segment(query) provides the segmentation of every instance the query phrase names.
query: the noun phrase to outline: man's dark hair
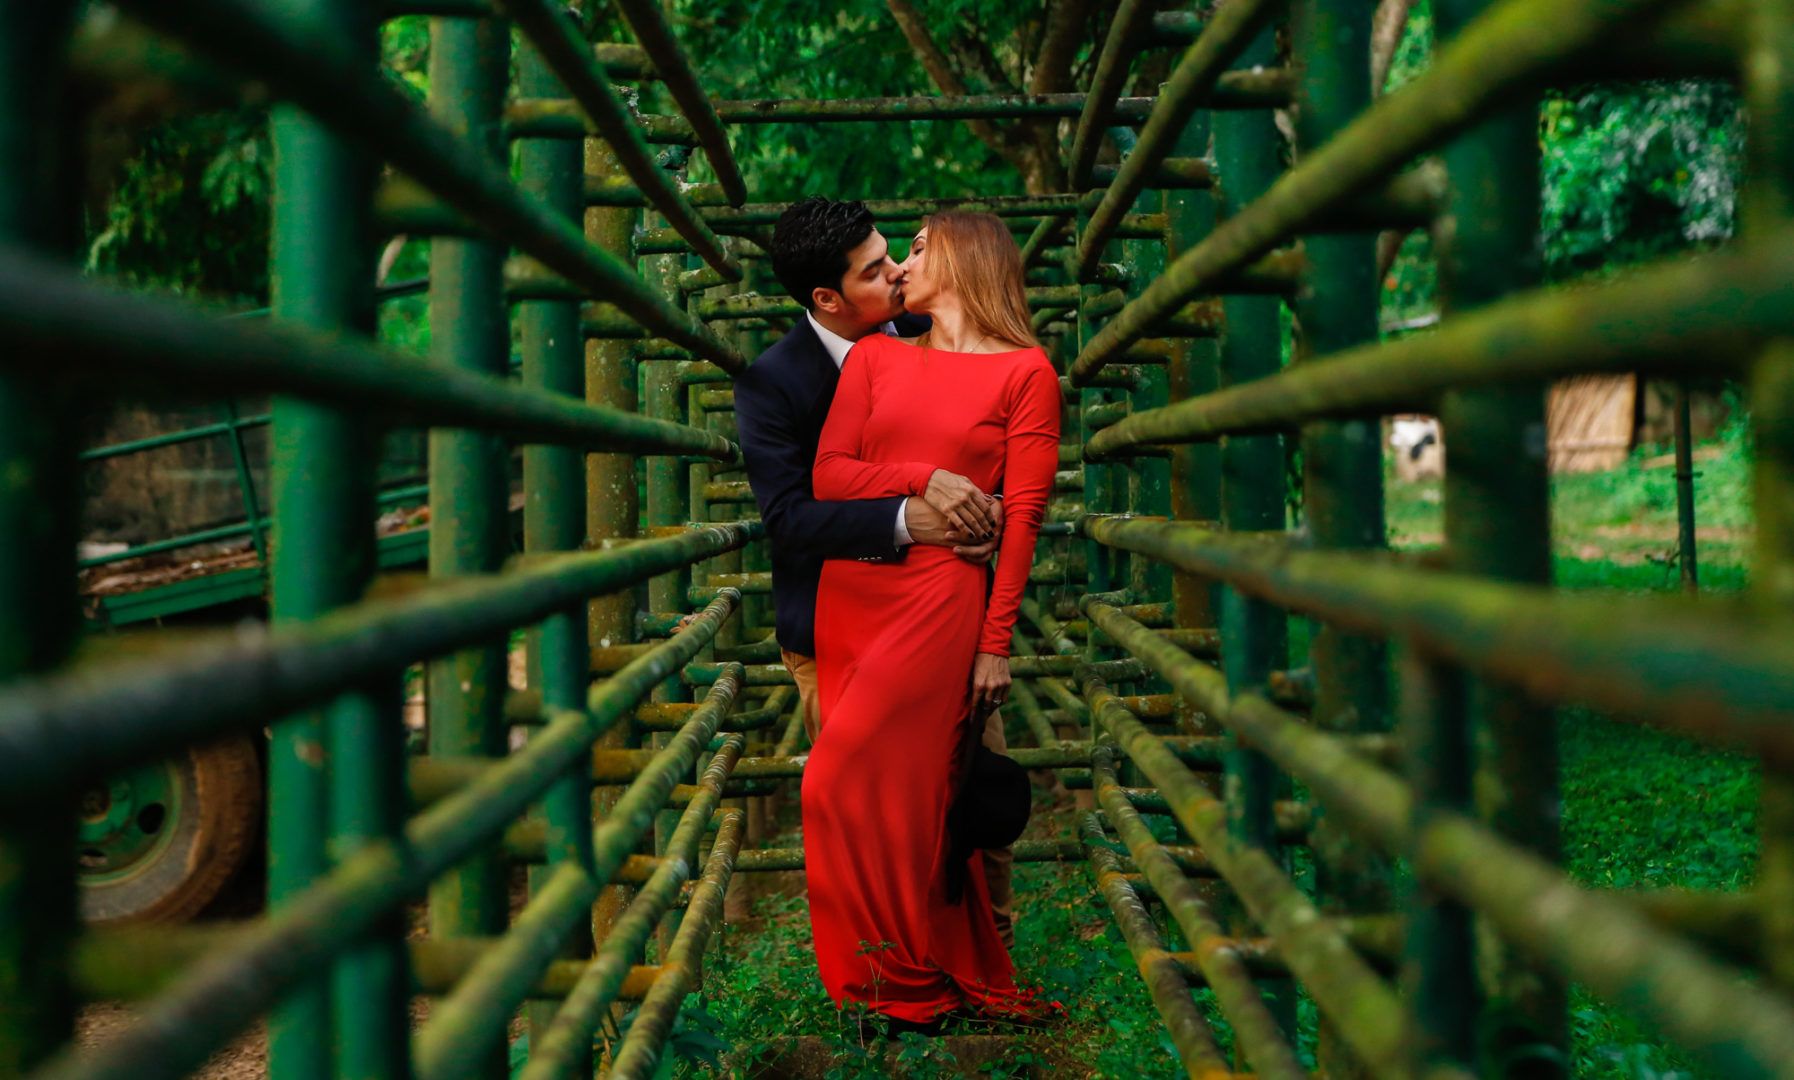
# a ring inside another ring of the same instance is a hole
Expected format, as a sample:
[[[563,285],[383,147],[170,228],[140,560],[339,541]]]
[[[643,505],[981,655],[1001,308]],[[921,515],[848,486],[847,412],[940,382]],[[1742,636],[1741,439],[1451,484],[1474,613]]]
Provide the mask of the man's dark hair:
[[[813,309],[813,291],[817,288],[840,289],[849,265],[848,254],[867,239],[875,228],[873,215],[863,202],[833,200],[813,195],[794,204],[782,213],[774,227],[770,254],[774,272],[790,296],[807,309]]]

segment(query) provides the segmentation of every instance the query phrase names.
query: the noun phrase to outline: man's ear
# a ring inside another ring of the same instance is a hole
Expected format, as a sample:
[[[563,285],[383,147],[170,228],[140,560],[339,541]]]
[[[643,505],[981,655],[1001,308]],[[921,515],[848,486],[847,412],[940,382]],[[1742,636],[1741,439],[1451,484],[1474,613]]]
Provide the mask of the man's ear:
[[[812,293],[813,308],[832,314],[837,314],[842,310],[843,298],[837,290],[818,286]]]

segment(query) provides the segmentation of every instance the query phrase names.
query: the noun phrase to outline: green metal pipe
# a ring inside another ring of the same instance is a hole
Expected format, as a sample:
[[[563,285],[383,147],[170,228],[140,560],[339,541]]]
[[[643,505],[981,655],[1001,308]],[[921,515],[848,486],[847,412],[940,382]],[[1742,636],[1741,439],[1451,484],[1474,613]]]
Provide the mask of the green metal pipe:
[[[567,447],[529,446],[523,450],[524,550],[530,553],[580,551],[585,540],[584,454]],[[524,384],[584,401],[585,369],[579,304],[561,299],[523,302],[516,307]],[[528,638],[528,681],[544,707],[555,709],[581,708],[587,692],[589,655],[586,614],[582,602],[548,617]],[[545,793],[542,803],[547,865],[528,870],[532,895],[542,903],[572,869],[584,874],[592,868],[590,782],[581,769],[574,769]],[[586,209],[582,146],[566,140],[523,140],[517,148],[522,187],[573,223],[582,221]],[[518,87],[523,94],[553,93],[556,87],[554,72],[536,49],[525,47],[518,59]],[[589,918],[581,918],[568,933],[553,934],[560,956],[576,961],[591,956],[593,943]],[[535,1002],[526,1009],[531,1040],[541,1037],[557,1011],[555,1003]],[[589,1060],[578,1080],[592,1075]],[[587,896],[578,907],[591,906]]]
[[[1794,333],[1794,321],[1779,284],[1794,276],[1794,234],[1776,233],[1702,259],[1667,262],[1612,283],[1524,295],[1493,302],[1442,323],[1438,330],[1323,356],[1252,385],[1233,387],[1132,417],[1092,440],[1085,453],[1100,458],[1137,445],[1176,443],[1290,428],[1307,421],[1436,409],[1437,398],[1449,391],[1605,372],[1682,373],[1697,371],[1743,376],[1752,346],[1780,333]]]
[[[500,571],[511,542],[508,516],[510,449],[502,440],[484,432],[438,428],[428,434],[431,523],[427,564],[432,581]],[[510,336],[503,290],[504,247],[484,239],[438,238],[431,243],[429,306],[432,360],[438,365],[502,379],[508,372]],[[430,22],[430,114],[447,129],[467,132],[477,151],[496,164],[505,152],[499,126],[511,62],[511,27],[499,19],[436,18]],[[503,718],[503,697],[507,683],[507,639],[502,632],[426,663],[427,751],[430,757],[469,756],[492,760],[505,757],[510,729]],[[429,885],[428,925],[431,938],[489,937],[504,933],[508,919],[508,866],[495,846],[477,854]],[[504,1077],[503,1047],[488,1045],[468,1066],[472,1074],[494,1080]]]
[[[1109,745],[1098,744],[1092,758],[1096,796],[1106,818],[1145,875],[1195,955],[1204,982],[1213,991],[1256,1077],[1293,1079],[1308,1077],[1241,958],[1198,890],[1160,844],[1120,787]],[[1101,857],[1094,846],[1091,851],[1093,863]]]
[[[1225,535],[1195,524],[1093,519],[1082,526],[1100,542],[1151,555],[1195,573],[1216,577],[1265,600],[1365,633],[1402,638],[1443,659],[1527,690],[1540,700],[1586,702],[1618,717],[1655,724],[1703,739],[1743,746],[1773,762],[1794,762],[1794,730],[1787,721],[1794,706],[1794,633],[1776,616],[1763,616],[1684,597],[1597,596],[1404,567],[1360,553],[1297,551],[1275,538]],[[1661,627],[1677,627],[1673,648],[1665,644]]]
[[[1120,930],[1190,1080],[1232,1075],[1227,1061],[1215,1043],[1211,1029],[1191,996],[1191,990],[1179,967],[1165,949],[1158,932],[1134,885],[1128,881],[1095,813],[1082,814],[1080,831],[1096,881]]]
[[[226,420],[82,451],[78,458],[83,464],[228,434],[232,431],[266,426],[271,420],[271,414],[258,414],[245,417],[236,417]]]
[[[540,53],[607,142],[619,166],[632,178],[649,201],[703,260],[732,281],[742,278],[741,267],[661,168],[625,103],[617,96],[574,18],[562,7],[549,0],[498,0],[499,5]],[[665,41],[644,37],[641,17],[626,4],[624,11],[670,91],[688,112],[693,111],[689,99],[694,88],[688,67],[674,62],[682,55],[668,35]],[[710,134],[722,147],[722,155],[711,155],[720,178],[735,173],[725,138],[713,122]]]
[[[1264,848],[1236,837],[1229,820],[1233,809],[1220,801],[1160,744],[1158,737],[1128,712],[1098,678],[1084,679],[1084,694],[1100,727],[1109,732],[1142,772],[1165,793],[1176,820],[1190,831],[1255,920],[1278,942],[1284,959],[1358,1055],[1371,1068],[1392,1074],[1401,1074],[1405,1066],[1401,1002],[1392,990],[1357,954],[1335,924],[1325,919]]]
[[[1748,385],[1755,465],[1752,478],[1756,533],[1748,601],[1755,610],[1776,614],[1788,611],[1794,588],[1794,511],[1788,497],[1794,490],[1794,341],[1783,335],[1763,349]],[[1746,149],[1746,183],[1739,203],[1745,235],[1786,225],[1794,215],[1794,146],[1787,133],[1794,114],[1794,85],[1788,67],[1794,55],[1794,9],[1784,0],[1755,4],[1745,25],[1748,43],[1742,57],[1744,101],[1750,112],[1752,138]],[[1784,763],[1764,766],[1758,802],[1758,847],[1755,887],[1764,915],[1760,945],[1767,981],[1785,993],[1794,985],[1794,772]]]
[[[1324,734],[1256,694],[1229,698],[1222,673],[1158,640],[1150,631],[1105,603],[1086,603],[1088,615],[1124,648],[1146,662],[1203,712],[1236,730],[1303,782],[1328,811],[1393,855],[1408,855],[1418,876],[1478,909],[1508,939],[1564,975],[1646,1016],[1686,1046],[1719,1063],[1722,1076],[1771,1076],[1794,1055],[1794,1011],[1784,1000],[1759,992],[1741,977],[1655,927],[1628,902],[1612,894],[1578,888],[1543,860],[1503,839],[1487,827],[1459,815],[1436,813],[1416,835],[1407,784],[1352,750],[1339,736]],[[1178,794],[1160,783],[1175,808]]]
[[[248,323],[220,323],[183,304],[143,298],[89,283],[69,271],[16,250],[0,250],[0,331],[17,346],[0,355],[0,371],[20,371],[36,349],[54,349],[61,365],[59,374],[106,387],[113,394],[121,383],[168,393],[170,386],[187,386],[194,394],[287,394],[377,417],[381,423],[399,426],[457,426],[482,429],[522,442],[555,442],[592,448],[699,453],[732,461],[735,451],[725,440],[663,421],[583,404],[511,384],[501,377],[447,370],[373,345],[301,330]]]
[[[551,558],[502,576],[449,583],[399,600],[363,601],[305,624],[272,631],[247,626],[195,641],[178,655],[122,660],[21,683],[0,698],[0,789],[7,803],[28,801],[218,734],[260,726],[263,718],[326,702],[346,686],[541,619],[585,597],[623,587],[747,541],[759,533],[758,522],[704,527],[681,537],[641,541],[615,550]]]
[[[1144,44],[1152,23],[1155,5],[1148,0],[1122,0],[1114,9],[1091,80],[1091,90],[1081,105],[1067,167],[1068,184],[1074,192],[1090,187],[1091,174],[1097,158],[1103,134],[1109,128],[1116,113],[1116,102],[1124,87],[1131,63]]]
[[[1018,119],[1080,116],[1094,98],[1084,93],[1054,93],[1046,94],[995,94],[843,99],[773,99],[718,101],[715,106],[723,122],[732,124],[878,122],[956,119]],[[1208,105],[1217,109],[1275,108],[1287,103],[1289,96],[1288,80],[1281,72],[1234,71],[1223,74]],[[1150,115],[1155,99],[1147,97],[1110,97],[1112,117],[1109,123],[1140,124]]]
[[[422,111],[380,72],[364,65],[330,37],[306,33],[273,8],[237,0],[133,0],[126,6],[138,17],[196,47],[224,67],[239,71],[306,109],[345,140],[389,162],[476,221],[598,296],[626,304],[657,332],[732,371],[744,364],[739,354],[658,295],[620,261],[587,243],[579,230],[547,208],[516,191],[503,167]]]
[[[542,1039],[534,1043],[518,1080],[557,1080],[574,1074],[591,1057],[592,1033],[620,992],[634,959],[693,873],[703,834],[717,811],[728,774],[743,745],[739,738],[731,738],[712,759],[699,783],[700,794],[688,804],[653,875],[614,924]],[[724,810],[716,842],[721,845],[729,832],[740,833],[740,812]],[[739,835],[728,841],[739,846]]]
[[[1317,547],[1354,550],[1385,548],[1380,424],[1355,419],[1311,424],[1301,428],[1302,521]],[[1369,64],[1373,9],[1350,0],[1296,0],[1292,7],[1293,52],[1302,58],[1302,105],[1296,125],[1298,152],[1323,145],[1371,103]],[[1292,296],[1293,321],[1299,327],[1293,359],[1297,367],[1378,339],[1377,313],[1380,294],[1374,233],[1309,236],[1304,242],[1307,287]],[[1321,624],[1308,646],[1316,693],[1311,719],[1319,729],[1342,733],[1386,733],[1392,728],[1387,652],[1383,641]],[[1314,845],[1316,904],[1331,917],[1384,912],[1395,909],[1392,867],[1377,849],[1328,826],[1324,819]],[[1323,1071],[1342,1080],[1368,1075],[1356,1066],[1343,1036],[1330,1024],[1321,1025],[1318,1055]]]
[[[1698,592],[1697,534],[1695,516],[1695,491],[1691,432],[1690,397],[1686,382],[1679,381],[1675,384],[1672,408],[1678,531],[1677,561],[1682,585],[1687,591]]]
[[[1666,0],[1505,0],[1443,48],[1427,72],[1396,92],[1380,98],[1351,125],[1292,169],[1267,193],[1180,258],[1136,300],[1084,346],[1069,373],[1079,384],[1150,331],[1152,325],[1204,290],[1212,278],[1253,261],[1325,215],[1333,207],[1362,194],[1411,159],[1451,137],[1508,100],[1517,88],[1534,83],[1600,44],[1618,28],[1666,6]],[[1552,26],[1551,34],[1537,34],[1538,26]],[[1117,218],[1126,204],[1113,208]]]
[[[577,99],[557,96],[518,97],[507,105],[505,112],[505,129],[508,138],[546,138],[583,139],[589,134],[604,139],[604,131]],[[663,145],[684,148],[696,148],[700,142],[690,123],[682,116],[630,112],[630,120],[638,129],[638,138],[648,145]],[[563,91],[557,84],[544,90],[544,94],[553,95]],[[689,204],[696,206],[687,193],[680,191]]]
[[[41,1079],[175,1080],[196,1068],[217,1048],[325,962],[430,883],[482,849],[584,755],[666,672],[703,648],[735,605],[720,600],[688,629],[591,692],[586,711],[562,713],[522,750],[500,760],[467,788],[431,807],[408,824],[403,841],[368,844],[295,899],[287,910],[245,931],[238,949],[214,954],[184,975],[177,985],[145,1010],[142,1020],[92,1052],[77,1057],[69,1050],[42,1071]],[[601,886],[622,862],[622,853],[646,830],[651,811],[631,834],[613,829],[594,878]]]
[[[1414,787],[1416,824],[1424,824],[1438,809],[1478,816],[1504,839],[1550,862],[1559,858],[1559,763],[1555,712],[1522,690],[1417,656],[1404,671],[1405,733],[1417,751],[1404,760]],[[1455,450],[1443,485],[1446,569],[1495,581],[1550,586],[1552,541],[1547,454],[1537,435],[1546,430],[1547,383],[1540,380],[1448,392],[1439,399],[1438,414]],[[1570,1041],[1568,987],[1551,972],[1534,967],[1511,949],[1478,942],[1466,905],[1424,884],[1410,901],[1409,986],[1428,1005],[1416,1014],[1416,1065],[1428,1061],[1429,1020],[1441,1018],[1441,1054],[1464,1063],[1496,1060],[1529,1075],[1566,1075]],[[1537,92],[1523,92],[1443,150],[1452,183],[1446,211],[1455,223],[1436,246],[1444,320],[1539,284],[1540,160]],[[1490,6],[1488,0],[1440,0],[1432,10],[1439,35],[1458,35]],[[1501,1003],[1499,1012],[1477,1013],[1479,994]]]
[[[0,487],[0,688],[62,665],[76,643],[78,616],[72,588],[77,535],[76,400],[40,377],[61,362],[54,352],[10,341],[6,352],[18,365],[0,373],[0,473],[9,478]],[[0,808],[0,1074],[23,1075],[73,1035],[76,1009],[68,971],[77,918],[75,870],[77,791],[61,789],[38,801]],[[64,60],[75,4],[55,2],[8,6],[0,16],[0,152],[11,165],[0,178],[0,241],[58,257],[73,247],[78,210],[69,197],[80,188],[73,169]]]
[[[1045,194],[960,198],[924,198],[865,200],[866,206],[878,221],[906,221],[917,220],[929,214],[948,210],[989,213],[1004,217],[1034,217],[1072,214],[1076,207],[1076,198],[1070,195]],[[734,208],[714,208],[705,210],[706,221],[725,231],[741,227],[773,225],[788,205],[783,203],[753,203]]]
[[[1200,108],[1229,64],[1240,57],[1287,0],[1233,0],[1206,22],[1201,34],[1180,59],[1164,85],[1134,148],[1124,159],[1117,174],[1079,234],[1074,277],[1081,281],[1091,278],[1105,246],[1158,167],[1172,152],[1191,116]],[[1275,64],[1274,52],[1257,65],[1267,69]],[[1078,164],[1074,145],[1074,167]],[[1152,5],[1139,5],[1149,11]]]
[[[268,910],[283,911],[335,862],[371,844],[393,841],[403,827],[405,806],[398,794],[403,760],[402,727],[398,722],[399,672],[396,667],[374,676],[317,711],[292,715],[271,726],[268,754]],[[379,435],[363,416],[302,400],[278,397],[273,400],[270,463],[277,544],[270,566],[272,622],[277,626],[303,624],[359,600],[376,570],[374,472]],[[278,198],[273,201],[272,317],[325,333],[367,333],[372,323],[371,163],[320,124],[292,106],[278,106],[271,119]],[[320,1076],[401,1077],[410,1073],[405,1033],[409,982],[402,923],[386,918],[377,930],[291,997],[269,1018],[269,1075],[277,1080]],[[369,68],[377,64],[376,25],[360,5],[321,0],[293,6],[311,32],[339,37]]]
[[[616,1054],[609,1076],[618,1078],[652,1077],[686,996],[698,979],[702,956],[722,916],[725,896],[742,839],[743,812],[728,809],[684,919],[663,963],[661,972],[636,1013],[635,1019]]]
[[[508,1020],[562,950],[563,944],[581,923],[589,922],[589,910],[600,889],[583,866],[565,860],[549,870],[548,880],[514,919],[505,934],[474,963],[446,997],[433,1004],[429,1018],[415,1037],[416,1057],[414,1075],[420,1080],[440,1080],[479,1075],[481,1063],[495,1051],[504,1049]]]
[[[254,527],[249,521],[232,524],[185,534],[127,548],[123,550],[80,560],[77,565],[83,570],[180,548],[236,538],[249,534]],[[427,485],[408,485],[378,494],[376,501],[379,506],[388,506],[406,502],[421,502],[427,494]]]
[[[746,186],[737,166],[715,107],[703,90],[688,57],[677,41],[660,6],[648,0],[619,0],[618,7],[661,79],[666,90],[690,124],[717,178],[732,205],[741,205],[747,198]]]

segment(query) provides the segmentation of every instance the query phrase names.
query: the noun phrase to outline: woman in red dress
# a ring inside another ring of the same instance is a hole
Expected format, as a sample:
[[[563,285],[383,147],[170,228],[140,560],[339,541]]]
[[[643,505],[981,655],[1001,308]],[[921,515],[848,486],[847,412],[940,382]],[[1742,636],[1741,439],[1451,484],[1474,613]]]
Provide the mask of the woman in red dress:
[[[821,438],[813,478],[815,498],[833,500],[907,495],[924,498],[972,536],[987,535],[992,527],[990,490],[1004,491],[1003,530],[995,573],[942,547],[915,545],[897,562],[826,561],[815,612],[822,727],[802,780],[803,841],[815,950],[824,986],[839,1006],[855,1001],[912,1031],[960,1008],[987,1016],[1038,1019],[1031,993],[1019,989],[991,913],[981,854],[973,852],[961,902],[947,903],[943,889],[954,750],[964,724],[1002,702],[1009,686],[1008,647],[1057,464],[1061,403],[1058,375],[1031,334],[1019,252],[1005,225],[993,215],[951,213],[932,216],[915,239],[907,265],[906,307],[933,316],[933,329],[912,344],[875,334],[859,342],[847,358]]]

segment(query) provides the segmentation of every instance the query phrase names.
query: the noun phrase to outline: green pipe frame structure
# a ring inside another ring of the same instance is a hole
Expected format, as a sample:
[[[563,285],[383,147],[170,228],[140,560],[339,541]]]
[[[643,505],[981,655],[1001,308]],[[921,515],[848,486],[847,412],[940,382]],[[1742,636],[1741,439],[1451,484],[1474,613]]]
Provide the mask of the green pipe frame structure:
[[[1064,94],[713,102],[656,3],[618,3],[636,44],[594,44],[570,12],[539,0],[297,0],[120,0],[131,20],[80,21],[72,2],[13,5],[0,19],[0,150],[43,165],[0,181],[0,562],[0,1076],[179,1077],[265,1016],[273,1077],[501,1077],[511,1019],[530,1025],[525,1077],[652,1076],[724,912],[732,875],[802,870],[803,851],[764,845],[804,771],[803,725],[771,631],[769,559],[734,440],[732,377],[801,313],[778,292],[760,242],[781,206],[754,202],[728,147],[731,125],[985,119],[1062,123],[1070,191],[873,202],[878,220],[905,224],[949,205],[1001,214],[1024,246],[1035,329],[1064,376],[1067,439],[1012,658],[1015,759],[1086,795],[1055,838],[1019,842],[1018,861],[1061,863],[1115,919],[1186,1076],[1568,1076],[1567,987],[1573,982],[1620,1005],[1728,1078],[1794,1075],[1794,261],[1794,0],[1433,0],[1440,50],[1425,74],[1386,96],[1370,87],[1370,5],[1359,0],[1228,0],[1193,12],[1117,3],[1087,89]],[[1594,372],[1697,373],[1744,381],[1755,427],[1759,553],[1748,603],[1697,596],[1685,399],[1678,448],[1685,595],[1644,598],[1552,589],[1542,407],[1551,380]],[[271,94],[275,185],[271,309],[231,318],[85,281],[70,265],[69,71],[88,79],[169,78],[215,101]],[[1694,76],[1738,81],[1752,121],[1743,232],[1728,249],[1568,292],[1536,289],[1537,100],[1558,81]],[[1554,707],[1572,702],[1757,756],[1764,771],[1759,874],[1743,894],[1620,894],[1575,885],[1558,865]],[[81,926],[73,852],[82,791],[189,746],[269,729],[268,911],[232,928]],[[75,662],[78,466],[211,437],[230,440],[246,518],[83,564],[249,538],[267,573],[271,621]],[[1385,550],[1380,420],[1407,410],[1437,414],[1452,445],[1442,554],[1420,562]],[[1439,219],[1444,320],[1434,332],[1383,339],[1376,321],[1376,233]],[[70,440],[77,400],[146,389],[222,405],[220,421],[84,452]],[[377,69],[378,18],[430,15],[432,100],[416,106]],[[378,507],[428,497],[427,574],[383,582]],[[370,339],[378,302],[422,292],[431,306],[432,356],[401,356]],[[429,485],[376,490],[380,439],[399,427],[429,431]],[[394,228],[431,241],[429,278],[375,288],[373,251]],[[141,1022],[86,1050],[72,1040],[77,1008],[94,999],[133,1002]],[[400,686],[423,669],[429,737],[407,755]],[[241,433],[269,427],[268,505],[256,491]],[[1171,49],[1158,95],[1124,97],[1135,62]],[[1315,624],[1306,666],[1291,668],[1290,618]],[[1286,461],[1301,449],[1300,518],[1288,511]],[[408,942],[403,912],[423,898],[429,934]],[[512,912],[505,883],[527,867],[528,901]],[[1316,1005],[1316,1032],[1299,1030],[1296,986]],[[678,113],[640,113],[618,80]],[[717,182],[686,183],[691,153],[704,155]],[[237,395],[269,395],[267,414],[241,415]],[[414,1031],[411,997],[435,999]]]

